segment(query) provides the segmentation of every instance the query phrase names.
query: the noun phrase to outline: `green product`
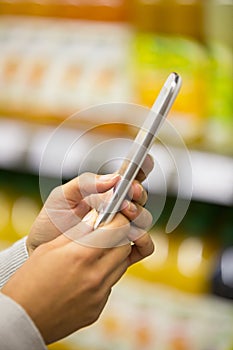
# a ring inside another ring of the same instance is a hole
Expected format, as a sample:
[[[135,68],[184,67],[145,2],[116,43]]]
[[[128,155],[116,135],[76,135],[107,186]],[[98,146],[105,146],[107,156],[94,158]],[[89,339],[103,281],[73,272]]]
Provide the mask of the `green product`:
[[[203,117],[206,114],[205,97],[206,90],[205,85],[206,80],[205,75],[207,64],[207,57],[202,45],[196,41],[183,37],[159,35],[142,32],[136,34],[134,42],[134,61],[136,74],[135,77],[135,84],[139,102],[150,107],[165,77],[172,71],[176,71],[182,76],[183,82],[180,94],[175,103],[171,114],[172,118],[171,121],[177,129],[187,141],[192,140],[200,136],[202,131]]]
[[[205,10],[205,34],[207,46],[209,50],[209,54],[211,59],[211,64],[209,72],[208,84],[209,98],[209,128],[206,136],[207,138],[207,142],[217,151],[228,153],[232,153],[233,141],[232,135],[233,133],[233,102],[232,98],[233,94],[233,86],[232,82],[233,74],[233,43],[232,26],[233,4],[228,1],[221,1],[211,0],[207,2]]]

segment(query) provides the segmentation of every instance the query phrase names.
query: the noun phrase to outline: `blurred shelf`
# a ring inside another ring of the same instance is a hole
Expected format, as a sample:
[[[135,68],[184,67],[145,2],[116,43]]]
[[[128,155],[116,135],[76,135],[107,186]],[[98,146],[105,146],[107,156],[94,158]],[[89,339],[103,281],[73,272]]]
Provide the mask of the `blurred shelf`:
[[[84,171],[91,171],[96,172],[105,163],[104,171],[116,171],[122,159],[127,153],[127,145],[132,141],[122,138],[110,138],[107,134],[102,137],[93,133],[82,138],[82,131],[73,129],[63,129],[54,135],[55,127],[38,125],[24,122],[6,119],[0,119],[0,168],[10,170],[18,170],[50,178],[62,177],[69,179]],[[148,179],[149,191],[153,193],[164,193],[177,194],[177,182],[181,182],[180,186],[179,197],[186,199],[191,193],[191,188],[187,184],[192,185],[192,198],[197,200],[226,205],[233,205],[233,188],[232,184],[233,164],[233,159],[228,156],[194,150],[189,151],[171,146],[155,144],[150,151],[155,161],[155,167]],[[111,141],[111,147],[107,143]],[[185,181],[185,186],[181,183]]]

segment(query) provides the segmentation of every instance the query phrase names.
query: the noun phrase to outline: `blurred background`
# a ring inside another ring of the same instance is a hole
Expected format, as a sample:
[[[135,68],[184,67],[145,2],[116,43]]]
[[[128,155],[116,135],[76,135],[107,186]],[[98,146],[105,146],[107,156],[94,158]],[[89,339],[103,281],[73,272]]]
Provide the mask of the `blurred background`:
[[[73,113],[92,105],[112,102],[133,103],[147,107],[151,106],[165,79],[171,71],[177,71],[183,77],[183,86],[169,116],[170,121],[182,136],[189,150],[193,173],[193,197],[185,218],[172,234],[165,234],[165,227],[176,199],[176,168],[168,160],[161,145],[154,150],[154,158],[164,165],[168,195],[162,212],[151,232],[157,248],[154,255],[130,269],[120,284],[114,288],[109,304],[97,324],[51,346],[55,350],[233,350],[233,180],[233,101],[233,40],[232,27],[233,1],[229,0],[54,0],[0,0],[0,250],[27,234],[42,204],[39,188],[39,164],[45,146],[55,127]],[[95,119],[86,112],[84,118],[80,117],[77,123],[67,123],[51,153],[51,160],[41,173],[49,191],[58,180],[56,165],[61,150],[69,139],[97,123],[109,123],[108,126],[94,128],[77,152],[84,154],[88,151],[87,144],[94,144],[99,137],[106,140],[112,137],[133,138],[136,131],[129,124],[132,116],[122,115],[119,124],[116,119],[95,115]],[[156,214],[156,205],[163,196],[160,183],[154,183],[150,192],[150,210]],[[182,161],[184,151],[168,131],[164,130],[163,139]],[[64,182],[75,175],[77,157],[71,158],[72,167],[68,164],[64,171]],[[110,150],[106,150],[106,159],[112,156]],[[86,170],[91,170],[93,158]],[[153,175],[156,182],[156,168]],[[181,196],[187,197],[184,191]]]

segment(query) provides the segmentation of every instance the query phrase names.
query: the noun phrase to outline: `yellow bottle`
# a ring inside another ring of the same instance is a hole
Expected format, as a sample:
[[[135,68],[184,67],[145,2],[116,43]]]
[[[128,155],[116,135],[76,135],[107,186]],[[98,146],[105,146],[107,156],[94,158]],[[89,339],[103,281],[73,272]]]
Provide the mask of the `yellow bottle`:
[[[201,1],[194,1],[184,6],[182,2],[169,0],[165,1],[152,2],[148,5],[142,6],[145,1],[140,1],[142,11],[148,17],[149,21],[146,25],[147,17],[139,16],[135,16],[134,24],[136,31],[133,45],[132,58],[132,65],[134,73],[135,99],[140,103],[149,107],[151,106],[161,87],[166,76],[172,71],[176,71],[183,77],[183,84],[179,95],[169,115],[171,121],[176,129],[184,137],[186,141],[191,142],[198,140],[202,136],[206,112],[206,81],[205,77],[207,64],[208,63],[207,54],[201,42],[203,34],[202,27],[202,8]]]
[[[233,40],[232,29],[233,7],[233,3],[228,1],[209,0],[205,2],[205,22],[204,30],[206,43],[210,59],[210,64],[208,78],[208,131],[205,136],[205,146],[217,152],[223,152],[232,155],[233,145],[233,140],[232,136],[233,132],[233,87],[232,83],[233,71]]]
[[[153,229],[151,233],[156,247],[155,253],[146,259],[138,263],[129,270],[129,274],[146,281],[166,285],[190,293],[200,294],[201,293],[209,292],[210,288],[210,277],[215,257],[218,250],[218,243],[212,234],[210,239],[208,232],[212,224],[212,219],[215,215],[215,208],[210,207],[199,203],[192,202],[188,212],[182,223],[176,230],[169,234],[166,234],[163,227]]]
[[[11,217],[12,199],[5,189],[1,188],[0,191],[0,249],[3,249],[12,243],[15,239],[16,238],[12,229],[11,224]]]

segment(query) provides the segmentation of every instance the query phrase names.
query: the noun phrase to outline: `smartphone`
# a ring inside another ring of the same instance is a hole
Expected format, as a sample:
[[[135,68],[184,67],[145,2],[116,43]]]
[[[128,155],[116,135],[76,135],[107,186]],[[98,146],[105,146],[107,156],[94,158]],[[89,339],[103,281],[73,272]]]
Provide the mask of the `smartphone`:
[[[147,154],[155,139],[157,133],[171,108],[180,89],[181,85],[181,77],[176,73],[171,73],[165,82],[160,92],[137,135],[132,145],[128,154],[123,162],[119,172],[122,177],[116,186],[112,197],[110,201],[103,210],[101,210],[97,218],[94,228],[96,229],[101,223],[109,223],[120,209],[123,202],[126,197],[131,185],[144,161]]]

